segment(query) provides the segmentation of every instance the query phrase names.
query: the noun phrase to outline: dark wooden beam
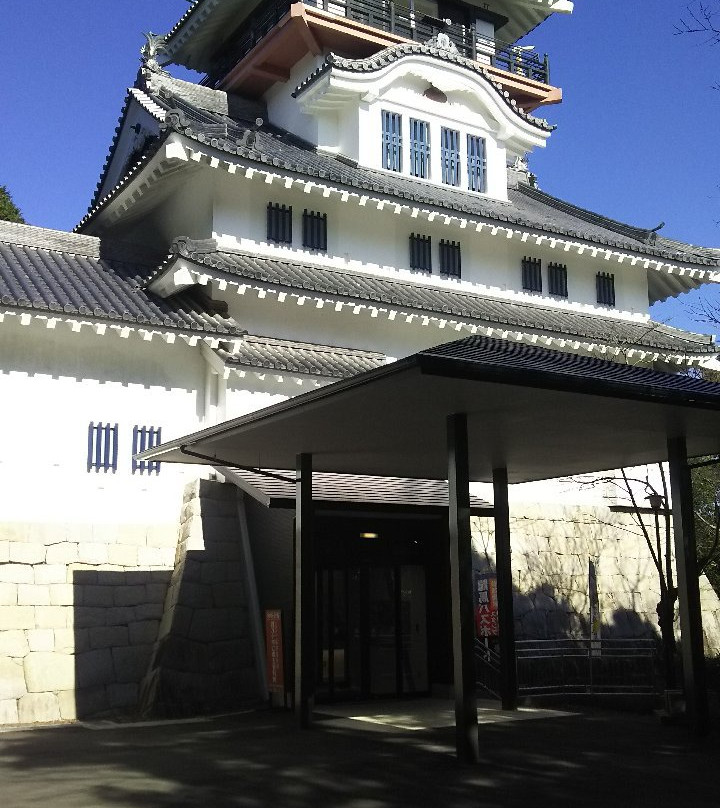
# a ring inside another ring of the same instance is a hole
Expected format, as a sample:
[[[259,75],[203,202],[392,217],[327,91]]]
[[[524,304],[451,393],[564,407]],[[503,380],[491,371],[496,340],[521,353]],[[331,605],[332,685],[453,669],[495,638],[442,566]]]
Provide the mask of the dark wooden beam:
[[[518,694],[513,606],[513,593],[511,559],[510,524],[508,494],[508,474],[506,468],[493,469],[494,510],[499,634],[501,665],[501,679],[500,683],[502,708],[506,710],[516,709]]]
[[[479,760],[474,648],[475,633],[473,614],[472,569],[467,418],[466,414],[454,414],[447,417],[449,504],[449,527],[453,657],[457,758],[465,762],[475,762]]]
[[[295,672],[294,685],[296,717],[301,728],[307,728],[311,726],[314,700],[315,676],[316,617],[315,610],[315,569],[312,490],[312,454],[298,454],[296,466],[295,571]]]
[[[681,646],[686,707],[688,718],[695,732],[701,735],[706,734],[708,727],[708,708],[699,584],[692,489],[691,469],[688,463],[685,437],[668,438],[668,454],[670,475],[678,593],[681,634]]]

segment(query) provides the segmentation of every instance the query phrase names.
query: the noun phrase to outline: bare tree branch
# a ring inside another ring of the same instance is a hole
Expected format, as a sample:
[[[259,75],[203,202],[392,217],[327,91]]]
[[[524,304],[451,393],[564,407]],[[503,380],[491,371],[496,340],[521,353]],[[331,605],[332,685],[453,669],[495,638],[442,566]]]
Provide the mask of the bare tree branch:
[[[676,35],[695,34],[706,34],[708,38],[706,43],[715,45],[720,43],[720,9],[717,5],[697,0],[697,2],[692,2],[687,5],[686,15],[674,26]]]

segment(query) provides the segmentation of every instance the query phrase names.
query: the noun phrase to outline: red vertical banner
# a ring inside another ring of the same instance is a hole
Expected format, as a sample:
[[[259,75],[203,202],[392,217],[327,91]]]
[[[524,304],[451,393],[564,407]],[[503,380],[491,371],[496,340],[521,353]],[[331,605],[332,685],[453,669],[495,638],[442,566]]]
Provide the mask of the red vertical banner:
[[[282,615],[281,610],[265,610],[266,667],[268,693],[284,693],[283,639],[282,626]]]
[[[476,633],[478,637],[497,637],[499,633],[498,618],[497,585],[497,579],[495,573],[481,573],[476,571],[474,575]]]

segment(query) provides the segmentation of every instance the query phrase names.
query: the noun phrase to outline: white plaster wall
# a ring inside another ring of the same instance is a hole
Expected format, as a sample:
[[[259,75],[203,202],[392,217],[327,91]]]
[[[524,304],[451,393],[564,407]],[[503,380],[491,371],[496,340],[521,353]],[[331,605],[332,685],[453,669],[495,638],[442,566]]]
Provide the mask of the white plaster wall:
[[[316,56],[308,54],[292,67],[289,80],[285,83],[276,83],[267,92],[264,97],[267,109],[269,122],[274,125],[284,129],[311,143],[318,143],[318,122],[315,116],[304,113],[292,95],[293,90],[325,60],[323,55]]]
[[[5,416],[0,424],[0,439],[4,450],[0,459],[0,477],[5,485],[17,489],[14,496],[4,498],[1,508],[3,519],[20,519],[32,512],[34,521],[77,520],[79,501],[84,519],[108,522],[126,515],[127,497],[131,491],[138,492],[137,521],[142,522],[151,512],[169,517],[169,509],[177,508],[177,473],[171,469],[156,479],[131,474],[132,426],[162,426],[164,440],[178,436],[199,423],[203,406],[197,390],[202,388],[204,364],[198,351],[179,341],[170,346],[159,338],[147,343],[134,335],[124,340],[112,330],[100,337],[88,326],[76,333],[61,323],[50,334],[42,323],[22,327],[14,317],[2,323],[2,367],[0,388]],[[118,470],[115,474],[86,472],[88,424],[92,421],[119,424]],[[38,497],[34,482],[39,476],[49,484],[43,497]],[[148,492],[145,507],[143,492]]]
[[[102,187],[99,193],[99,198],[102,198],[111,191],[120,180],[127,167],[126,163],[128,158],[137,147],[143,143],[145,135],[158,135],[158,121],[134,100],[129,105],[126,115],[126,119],[116,145],[113,160],[108,170]],[[142,128],[138,134],[131,128],[138,125]]]
[[[518,295],[517,300],[597,313],[610,314],[617,311],[644,321],[648,319],[647,278],[641,266],[609,261],[589,250],[582,255],[553,248],[549,241],[539,245],[516,237],[508,239],[504,230],[493,234],[491,228],[460,227],[459,221],[428,211],[414,218],[406,211],[397,212],[394,203],[387,203],[380,211],[375,203],[359,204],[359,199],[352,197],[345,203],[338,204],[336,196],[325,198],[317,188],[306,191],[297,185],[287,188],[280,181],[269,184],[262,179],[218,174],[215,189],[212,234],[222,248],[245,250],[340,268],[376,272],[384,276],[430,283],[441,287],[504,296],[509,292]],[[266,209],[269,202],[293,206],[293,244],[290,248],[266,242]],[[302,249],[302,213],[305,208],[328,213],[328,247],[326,255]],[[411,233],[431,236],[433,243],[433,276],[409,272],[409,240]],[[442,238],[461,244],[462,281],[439,277],[439,243]],[[544,293],[522,293],[521,263],[524,256],[542,259]],[[565,263],[568,268],[568,299],[558,299],[547,294],[547,266],[549,262]],[[597,306],[595,278],[599,271],[615,274],[616,310]]]
[[[175,554],[178,520],[185,480],[198,475],[197,468],[164,466],[158,476],[131,474],[132,425],[163,426],[163,439],[179,435],[199,426],[204,365],[198,350],[180,342],[170,345],[157,339],[147,343],[132,332],[125,340],[110,328],[104,337],[83,325],[76,334],[66,323],[49,330],[41,320],[22,326],[16,317],[6,316],[0,327],[0,400],[4,401],[0,429],[0,723],[29,723],[74,719],[78,714],[133,706],[162,613],[164,595]],[[86,472],[88,422],[119,423],[118,469],[116,473]]]
[[[430,158],[431,166],[429,182],[441,185],[440,147],[442,126],[460,131],[460,184],[458,188],[467,191],[466,135],[471,134],[486,138],[487,188],[484,195],[501,200],[507,200],[506,149],[498,140],[486,117],[458,96],[443,103],[424,97],[423,93],[429,83],[421,78],[408,79],[403,84],[393,86],[382,98],[367,104],[362,117],[363,135],[359,140],[359,150],[357,158],[361,164],[382,171],[382,110],[400,113],[402,118],[403,152],[403,174],[409,174],[410,158],[410,117],[426,121],[430,124]],[[358,124],[349,113],[344,124],[344,129]]]

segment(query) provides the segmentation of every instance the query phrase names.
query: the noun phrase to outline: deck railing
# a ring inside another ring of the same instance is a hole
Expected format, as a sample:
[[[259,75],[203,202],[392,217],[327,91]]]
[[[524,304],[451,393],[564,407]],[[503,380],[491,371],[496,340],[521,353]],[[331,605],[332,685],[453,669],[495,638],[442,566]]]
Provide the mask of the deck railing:
[[[449,23],[414,11],[405,5],[391,0],[303,0],[306,5],[322,9],[328,12],[413,41],[426,42],[439,34],[446,34],[462,56],[544,84],[550,84],[548,55],[542,56],[521,46],[507,44],[479,35],[472,26]],[[214,78],[220,78],[236,64],[259,42],[263,39],[289,10],[293,0],[264,0],[245,21],[231,47],[223,57]]]

